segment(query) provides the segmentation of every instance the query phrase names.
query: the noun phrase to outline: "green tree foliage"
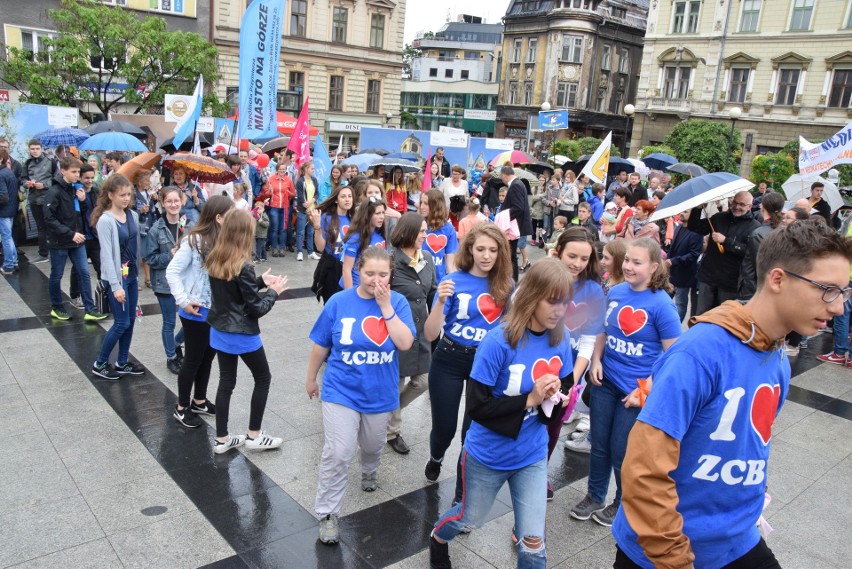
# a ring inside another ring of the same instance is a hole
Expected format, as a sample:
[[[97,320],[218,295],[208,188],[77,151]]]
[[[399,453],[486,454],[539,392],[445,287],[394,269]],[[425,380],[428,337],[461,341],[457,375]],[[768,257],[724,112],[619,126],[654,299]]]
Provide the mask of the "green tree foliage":
[[[566,138],[554,140],[551,146],[551,155],[561,155],[566,156],[573,161],[577,160],[580,156],[594,153],[602,141],[602,139],[591,137],[584,137],[577,139],[566,139]],[[620,151],[615,145],[611,145],[611,156],[620,157]]]
[[[403,76],[411,78],[411,65],[413,60],[422,56],[422,50],[415,48],[410,44],[405,44],[402,55],[403,71]]]
[[[401,111],[400,115],[401,123],[401,127],[405,129],[419,129],[420,127],[419,122],[416,115],[413,114],[406,111]]]
[[[89,102],[105,115],[120,105],[133,105],[135,114],[163,104],[166,93],[190,93],[199,76],[203,74],[206,85],[212,85],[218,78],[216,48],[194,32],[168,31],[163,18],[141,15],[122,7],[109,6],[94,0],[62,0],[61,8],[47,11],[57,37],[45,41],[47,49],[35,56],[29,51],[9,47],[7,58],[0,62],[0,78],[22,92],[22,98],[25,102],[84,108]],[[214,106],[219,102],[208,95],[204,100]]]
[[[581,155],[591,154],[595,152],[602,142],[602,139],[593,137],[584,137],[577,140],[580,150]],[[615,145],[611,145],[611,156],[620,157],[620,150]]]
[[[840,176],[839,186],[843,187],[852,186],[852,164],[836,165],[835,169],[839,170]],[[799,140],[797,138],[787,143],[782,149],[781,152],[790,156],[794,161],[796,165],[796,171],[798,171]],[[812,140],[813,143],[824,142],[821,140]],[[824,176],[828,174],[823,173]]]
[[[791,155],[782,152],[759,155],[754,158],[751,168],[752,180],[757,185],[763,182],[777,191],[782,192],[781,185],[791,176],[797,171],[796,164]]]
[[[735,130],[731,141],[731,125],[726,122],[709,121],[697,119],[690,119],[677,124],[670,132],[665,140],[665,144],[680,161],[696,163],[711,172],[719,172],[724,171],[738,173],[739,167],[736,161],[741,154],[741,133]]]

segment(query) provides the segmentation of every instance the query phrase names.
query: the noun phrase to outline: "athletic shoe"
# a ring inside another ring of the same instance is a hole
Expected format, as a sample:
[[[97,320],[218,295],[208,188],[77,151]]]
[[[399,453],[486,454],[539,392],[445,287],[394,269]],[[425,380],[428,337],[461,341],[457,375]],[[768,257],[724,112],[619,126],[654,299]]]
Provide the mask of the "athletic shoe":
[[[588,431],[575,431],[569,434],[569,438],[572,440],[576,440],[581,438],[585,438],[587,435]]]
[[[44,263],[50,260],[49,259],[49,258],[45,256],[39,255],[29,263],[33,264],[37,264]]]
[[[109,316],[100,312],[95,309],[86,313],[84,316],[84,321],[100,321],[105,319]]]
[[[327,545],[333,545],[339,543],[338,515],[328,514],[320,520],[319,531],[319,541]]]
[[[116,380],[120,379],[121,375],[116,372],[108,363],[100,363],[96,361],[93,365],[92,370],[92,374],[98,377],[105,379],[112,380]]]
[[[581,501],[571,509],[570,514],[575,519],[583,521],[590,519],[593,513],[604,508],[604,504],[596,502],[594,500],[588,493]]]
[[[279,257],[280,255],[278,250],[276,249],[272,249],[271,257]]]
[[[220,442],[214,438],[213,452],[217,454],[222,454],[234,448],[241,446],[245,443],[245,437],[242,435],[230,436],[227,442]]]
[[[434,536],[430,536],[429,548],[430,556],[430,569],[452,569],[452,564],[449,556],[448,545],[447,543],[441,543],[436,540]]]
[[[140,376],[145,374],[146,372],[145,368],[142,366],[131,362],[127,362],[123,364],[115,363],[115,370],[118,374],[122,376],[129,375]]]
[[[377,488],[377,475],[375,472],[370,474],[362,474],[361,489],[366,492],[374,492]]]
[[[13,269],[0,268],[0,274],[1,274],[5,276],[9,276],[14,275],[15,271],[14,267]]]
[[[181,366],[179,358],[176,356],[173,358],[167,359],[166,366],[169,371],[177,376],[180,372]]]
[[[588,415],[583,415],[578,422],[575,428],[575,431],[586,432],[590,430],[590,420]]]
[[[315,252],[314,252],[309,255],[309,257],[310,259],[315,260],[320,260],[321,258],[321,256]]]
[[[605,527],[611,527],[620,505],[620,502],[614,501],[604,508],[596,511],[591,514],[592,520]]]
[[[547,501],[549,502],[553,501],[554,497],[554,490],[550,482],[548,480],[547,485]]]
[[[172,416],[184,426],[188,428],[196,428],[202,426],[203,422],[189,408],[185,408],[180,411],[176,405]]]
[[[190,405],[190,409],[195,413],[201,415],[215,416],[216,412],[216,408],[210,401],[206,400],[203,404],[199,405],[192,401]]]
[[[435,483],[437,480],[440,474],[442,463],[435,461],[430,458],[426,465],[424,474],[426,478],[429,483]]]
[[[253,439],[246,435],[245,440],[245,445],[248,450],[271,450],[279,447],[283,444],[283,439],[279,437],[274,437],[269,435],[263,430],[260,435]]]
[[[85,309],[85,305],[80,297],[76,297],[78,298],[71,298],[69,304],[71,307],[76,309],[81,310]]]
[[[846,365],[848,361],[847,355],[840,355],[834,352],[830,353],[816,356],[817,359],[824,362],[840,365]]]
[[[71,319],[71,315],[63,309],[51,309],[50,316],[58,320],[63,321],[67,321]]]
[[[300,251],[297,255],[297,261],[303,261],[303,253],[301,252]]]
[[[568,450],[579,453],[590,454],[591,448],[591,444],[588,439],[588,432],[584,432],[582,437],[574,440],[566,440],[564,444],[565,449]]]

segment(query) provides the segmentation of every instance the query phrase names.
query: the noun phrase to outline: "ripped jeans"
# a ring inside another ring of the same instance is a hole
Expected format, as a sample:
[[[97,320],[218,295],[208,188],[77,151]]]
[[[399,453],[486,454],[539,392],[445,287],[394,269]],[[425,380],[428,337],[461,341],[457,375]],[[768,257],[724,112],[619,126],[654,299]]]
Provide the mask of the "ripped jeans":
[[[479,462],[468,451],[463,451],[462,458],[463,486],[463,499],[441,516],[434,529],[434,535],[444,541],[450,541],[464,529],[481,527],[497,496],[504,483],[508,482],[515,519],[515,534],[519,539],[517,547],[517,569],[543,569],[547,566],[544,540],[547,499],[547,458],[517,470],[495,470]]]

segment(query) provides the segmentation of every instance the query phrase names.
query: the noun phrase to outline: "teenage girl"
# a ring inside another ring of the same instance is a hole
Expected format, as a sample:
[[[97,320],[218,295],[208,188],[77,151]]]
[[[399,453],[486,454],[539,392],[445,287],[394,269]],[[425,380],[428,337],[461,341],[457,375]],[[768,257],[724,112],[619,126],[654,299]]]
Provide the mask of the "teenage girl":
[[[370,196],[355,210],[346,236],[343,248],[343,256],[342,275],[339,283],[342,289],[349,289],[359,285],[359,274],[357,260],[362,250],[372,246],[386,248],[384,228],[386,205],[380,197]]]
[[[309,212],[309,220],[314,230],[314,241],[316,250],[322,250],[323,252],[314,274],[314,280],[312,289],[325,304],[331,296],[340,290],[339,282],[342,275],[341,257],[344,238],[349,229],[354,201],[352,188],[348,186],[338,186],[325,201]]]
[[[225,215],[218,240],[205,261],[210,280],[212,302],[208,317],[210,328],[210,346],[218,352],[220,379],[216,399],[216,438],[214,442],[214,453],[221,454],[242,445],[254,450],[266,450],[280,447],[284,440],[260,431],[272,376],[261,340],[258,320],[272,309],[279,294],[286,289],[287,277],[270,275],[270,269],[260,277],[255,276],[254,265],[251,261],[255,236],[255,224],[250,212],[234,209]],[[252,395],[248,431],[247,435],[230,435],[228,428],[230,398],[236,384],[237,364],[240,358],[250,370],[255,383]],[[269,287],[262,297],[258,290]]]
[[[448,213],[443,193],[439,190],[430,190],[421,196],[420,205],[420,212],[427,222],[427,236],[423,248],[429,251],[434,258],[436,269],[436,276],[439,283],[448,274],[455,270],[455,257],[459,247],[456,231],[452,224],[448,221]]]
[[[600,267],[602,278],[601,285],[605,293],[608,293],[611,288],[623,282],[624,282],[623,267],[623,263],[627,248],[628,242],[622,238],[617,238],[605,244],[601,258]]]
[[[389,208],[402,214],[407,213],[407,202],[406,187],[402,168],[397,166],[392,169],[391,181],[388,181],[385,186],[385,198],[388,204]]]

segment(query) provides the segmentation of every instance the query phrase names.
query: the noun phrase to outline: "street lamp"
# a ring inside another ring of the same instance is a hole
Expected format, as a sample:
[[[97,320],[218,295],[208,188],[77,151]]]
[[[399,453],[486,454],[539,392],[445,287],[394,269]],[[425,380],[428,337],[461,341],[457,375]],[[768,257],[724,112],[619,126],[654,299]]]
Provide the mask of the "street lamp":
[[[737,106],[730,108],[728,115],[732,122],[729,137],[729,148],[731,152],[731,156],[734,163],[734,167],[736,167],[736,164],[734,156],[734,133],[736,121],[742,116],[742,109]]]
[[[628,134],[630,131],[630,121],[635,113],[635,107],[631,104],[624,105],[625,121],[624,139],[623,142],[622,155],[624,158],[628,158],[628,147],[629,143]]]
[[[543,113],[551,110],[551,104],[546,100],[540,105],[540,109]],[[544,131],[542,134],[543,138],[542,142],[543,146],[547,141],[548,135]],[[541,158],[543,152],[539,152],[539,157]],[[548,146],[548,156],[550,150]]]

